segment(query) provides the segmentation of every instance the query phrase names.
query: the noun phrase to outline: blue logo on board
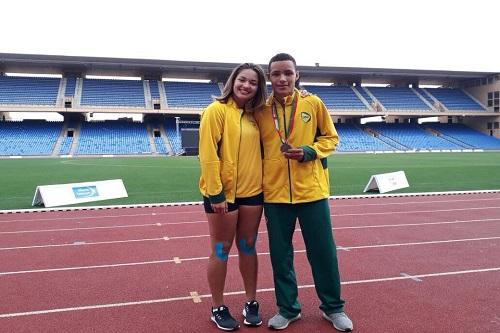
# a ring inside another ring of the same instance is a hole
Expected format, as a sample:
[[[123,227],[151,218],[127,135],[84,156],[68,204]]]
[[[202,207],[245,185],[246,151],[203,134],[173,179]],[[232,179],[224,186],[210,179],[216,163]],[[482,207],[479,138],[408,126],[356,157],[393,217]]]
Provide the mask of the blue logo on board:
[[[76,199],[85,198],[98,197],[99,195],[96,186],[86,186],[82,187],[73,187],[72,189]]]

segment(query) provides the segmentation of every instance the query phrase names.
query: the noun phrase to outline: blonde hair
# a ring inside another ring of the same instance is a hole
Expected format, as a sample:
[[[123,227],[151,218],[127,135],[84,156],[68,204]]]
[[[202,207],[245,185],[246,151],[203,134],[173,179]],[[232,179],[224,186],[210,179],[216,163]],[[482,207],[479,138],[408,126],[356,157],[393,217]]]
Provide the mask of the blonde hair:
[[[236,79],[239,74],[242,70],[249,69],[253,70],[257,74],[258,80],[257,91],[255,95],[247,104],[251,109],[247,111],[252,111],[260,109],[265,105],[267,97],[266,77],[263,69],[259,65],[251,63],[243,63],[234,68],[232,72],[226,82],[223,88],[221,96],[214,98],[223,103],[227,103],[228,99],[233,96],[233,87]]]

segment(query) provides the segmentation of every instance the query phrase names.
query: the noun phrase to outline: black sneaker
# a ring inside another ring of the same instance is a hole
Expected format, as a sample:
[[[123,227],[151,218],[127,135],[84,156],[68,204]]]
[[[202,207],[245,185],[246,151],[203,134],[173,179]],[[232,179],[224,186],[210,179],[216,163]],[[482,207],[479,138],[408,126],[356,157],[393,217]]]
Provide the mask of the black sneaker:
[[[257,301],[253,300],[254,301],[247,302],[245,303],[243,311],[243,316],[245,317],[244,322],[245,325],[252,326],[259,326],[262,324],[262,320],[258,312],[259,308],[259,304]]]
[[[238,322],[233,318],[229,312],[229,308],[224,305],[222,305],[216,308],[212,308],[211,320],[216,324],[219,329],[227,331],[232,331],[238,329],[240,326]]]

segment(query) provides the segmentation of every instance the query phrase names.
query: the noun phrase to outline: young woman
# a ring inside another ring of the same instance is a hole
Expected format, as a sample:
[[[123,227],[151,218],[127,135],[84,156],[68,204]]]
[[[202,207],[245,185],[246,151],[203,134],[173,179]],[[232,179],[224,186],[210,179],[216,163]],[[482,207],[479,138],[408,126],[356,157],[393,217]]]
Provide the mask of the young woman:
[[[263,206],[262,181],[262,167],[259,130],[254,118],[254,113],[262,111],[267,96],[265,74],[260,66],[245,62],[234,69],[225,85],[221,96],[203,111],[200,126],[199,156],[201,168],[200,188],[204,201],[204,206],[208,221],[210,236],[211,252],[208,264],[207,275],[213,303],[211,315],[211,319],[220,329],[228,331],[238,329],[239,323],[231,315],[223,300],[223,295],[229,254],[234,239],[238,248],[239,268],[243,279],[247,301],[243,307],[244,324],[251,326],[259,326],[262,322],[259,313],[259,305],[256,300],[256,291],[258,262],[255,247]]]

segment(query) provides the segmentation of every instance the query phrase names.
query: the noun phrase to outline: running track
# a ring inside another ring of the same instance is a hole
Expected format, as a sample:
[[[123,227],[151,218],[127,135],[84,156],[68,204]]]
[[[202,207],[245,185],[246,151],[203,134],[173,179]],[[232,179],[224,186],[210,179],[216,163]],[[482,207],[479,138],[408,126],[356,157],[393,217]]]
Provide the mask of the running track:
[[[209,245],[208,228],[200,205],[158,206],[151,207],[54,211],[0,214],[0,332],[220,332],[209,320],[210,296],[205,273]],[[500,332],[500,192],[477,194],[360,198],[330,200],[334,233],[337,244],[346,310],[353,320],[356,332]],[[299,296],[303,311],[301,320],[290,325],[286,332],[334,332],[333,326],[319,316],[318,303],[299,228],[294,237],[296,270],[300,287]],[[257,245],[260,263],[258,299],[265,322],[276,313],[265,223],[262,223]],[[226,303],[238,319],[244,299],[243,285],[237,269],[237,256],[230,257],[226,289]],[[240,332],[261,332],[270,331],[263,324],[260,328],[241,327]]]

